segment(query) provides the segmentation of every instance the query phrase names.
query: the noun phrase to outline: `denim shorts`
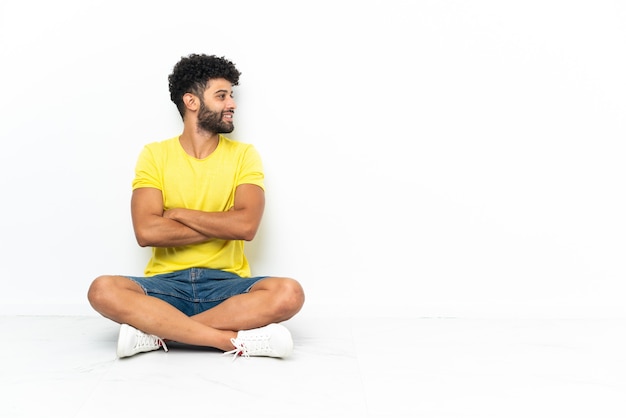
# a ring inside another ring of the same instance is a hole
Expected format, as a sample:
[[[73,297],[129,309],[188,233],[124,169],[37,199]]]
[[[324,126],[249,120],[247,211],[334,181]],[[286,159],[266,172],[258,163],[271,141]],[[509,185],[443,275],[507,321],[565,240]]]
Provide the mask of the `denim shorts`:
[[[146,294],[160,299],[172,305],[182,312],[189,316],[198,314],[214,307],[230,297],[249,292],[250,288],[257,282],[268,276],[263,276],[248,278],[242,278],[236,274],[224,271],[204,268],[193,268],[184,270],[147,277],[124,276],[140,285]]]

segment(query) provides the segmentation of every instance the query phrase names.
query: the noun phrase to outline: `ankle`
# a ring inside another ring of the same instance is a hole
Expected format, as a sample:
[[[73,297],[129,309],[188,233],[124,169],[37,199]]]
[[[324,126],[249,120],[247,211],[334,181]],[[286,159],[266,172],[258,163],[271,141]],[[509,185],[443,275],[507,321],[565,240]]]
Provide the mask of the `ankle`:
[[[221,336],[219,340],[219,345],[215,347],[217,348],[224,351],[229,351],[233,349],[234,347],[232,342],[231,341],[237,337],[238,333],[234,331],[223,331]]]

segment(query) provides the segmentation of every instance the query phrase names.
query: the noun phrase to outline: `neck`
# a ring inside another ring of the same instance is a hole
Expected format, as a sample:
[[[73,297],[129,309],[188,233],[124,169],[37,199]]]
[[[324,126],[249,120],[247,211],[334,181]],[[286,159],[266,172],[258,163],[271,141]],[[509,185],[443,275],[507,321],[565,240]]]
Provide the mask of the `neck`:
[[[187,154],[195,158],[200,159],[206,158],[208,156],[216,149],[219,142],[219,134],[189,129],[186,126],[179,138],[180,143]]]

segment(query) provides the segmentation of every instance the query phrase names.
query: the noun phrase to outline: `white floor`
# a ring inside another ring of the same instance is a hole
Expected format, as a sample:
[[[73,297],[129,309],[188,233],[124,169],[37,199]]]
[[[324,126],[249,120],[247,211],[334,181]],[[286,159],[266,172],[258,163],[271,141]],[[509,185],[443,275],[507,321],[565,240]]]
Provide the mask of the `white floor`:
[[[234,417],[526,417],[626,417],[626,320],[534,320],[297,318],[285,323],[291,329],[295,344],[294,355],[288,359],[240,358],[234,361],[215,350],[174,347],[167,353],[163,351],[146,353],[120,360],[114,356],[118,325],[97,316],[75,317],[0,316],[0,332],[4,337],[0,350],[0,416],[9,418],[26,417]]]

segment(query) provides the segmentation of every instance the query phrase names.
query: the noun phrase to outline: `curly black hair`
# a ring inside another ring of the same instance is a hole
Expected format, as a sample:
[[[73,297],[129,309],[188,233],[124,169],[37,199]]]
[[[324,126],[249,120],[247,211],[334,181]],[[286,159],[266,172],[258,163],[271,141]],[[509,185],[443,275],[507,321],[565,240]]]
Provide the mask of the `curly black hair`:
[[[185,106],[184,107],[183,96],[187,93],[191,93],[201,97],[205,90],[210,79],[223,78],[229,81],[234,85],[238,85],[240,73],[232,62],[223,57],[218,57],[214,55],[198,54],[190,54],[179,61],[174,67],[172,73],[168,76],[169,84],[170,97],[172,101],[177,107],[181,116],[184,116]]]

